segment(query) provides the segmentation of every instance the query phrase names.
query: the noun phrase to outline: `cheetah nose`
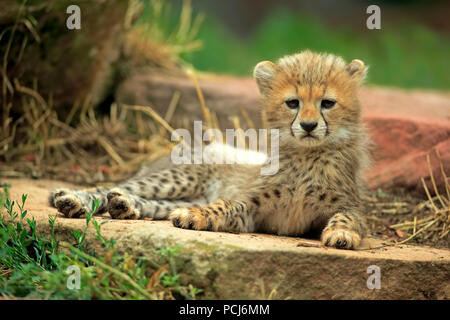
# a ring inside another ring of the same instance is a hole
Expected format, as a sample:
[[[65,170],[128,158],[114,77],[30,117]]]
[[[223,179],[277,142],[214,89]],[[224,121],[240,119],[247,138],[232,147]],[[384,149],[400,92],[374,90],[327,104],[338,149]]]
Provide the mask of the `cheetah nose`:
[[[314,130],[317,126],[318,123],[316,122],[301,122],[300,124],[303,129],[308,132],[310,132]]]

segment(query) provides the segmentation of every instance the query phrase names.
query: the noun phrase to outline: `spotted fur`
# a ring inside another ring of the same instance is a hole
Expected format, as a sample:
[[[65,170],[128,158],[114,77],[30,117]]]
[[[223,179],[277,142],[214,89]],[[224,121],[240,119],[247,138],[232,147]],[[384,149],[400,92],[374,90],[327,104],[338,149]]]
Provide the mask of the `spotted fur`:
[[[175,227],[197,230],[236,232],[265,232],[293,236],[300,236],[313,231],[320,232],[323,245],[339,248],[352,249],[357,247],[366,232],[361,196],[363,191],[361,175],[368,163],[366,148],[368,141],[361,119],[361,110],[357,97],[357,91],[363,80],[367,69],[359,59],[346,64],[342,58],[329,54],[319,54],[305,51],[298,54],[282,58],[275,64],[268,61],[261,62],[255,67],[254,76],[261,93],[264,111],[270,128],[279,130],[279,171],[274,175],[265,176],[260,174],[261,165],[183,165],[156,173],[140,174],[112,189],[105,188],[92,191],[57,190],[50,195],[50,203],[67,217],[81,217],[89,208],[89,204],[95,198],[100,198],[100,205],[96,213],[109,212],[113,219],[136,219],[146,217],[157,219],[171,219]],[[330,108],[324,106],[324,99],[335,104]],[[305,123],[310,125],[308,133]]]

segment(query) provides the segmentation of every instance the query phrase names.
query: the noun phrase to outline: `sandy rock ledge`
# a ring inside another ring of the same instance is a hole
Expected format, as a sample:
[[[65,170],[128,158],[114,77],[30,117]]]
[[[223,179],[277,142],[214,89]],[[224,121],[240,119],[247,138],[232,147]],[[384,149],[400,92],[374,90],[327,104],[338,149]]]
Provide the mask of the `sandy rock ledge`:
[[[236,234],[192,231],[175,228],[167,221],[124,221],[112,220],[106,215],[95,219],[109,221],[102,227],[105,238],[116,238],[118,251],[134,256],[157,260],[162,258],[154,250],[182,246],[176,259],[177,268],[182,275],[182,281],[190,282],[206,291],[203,298],[216,299],[253,299],[266,298],[274,288],[278,299],[450,299],[450,250],[405,245],[400,247],[391,247],[359,251],[349,251],[318,247],[319,241],[260,234]],[[71,187],[67,183],[47,180],[10,179],[4,182],[10,183],[12,187],[10,192],[12,199],[20,199],[22,193],[28,194],[26,207],[37,222],[38,230],[44,234],[49,234],[48,215],[57,213],[55,209],[47,206],[48,191],[61,186]],[[71,230],[84,228],[85,220],[58,217],[56,225],[58,239],[72,242]],[[381,269],[381,290],[371,290],[367,288],[367,268],[373,264]],[[100,255],[103,253],[100,242],[94,238],[93,232],[87,239]],[[378,247],[382,242],[377,239],[368,239],[363,242],[364,247]]]

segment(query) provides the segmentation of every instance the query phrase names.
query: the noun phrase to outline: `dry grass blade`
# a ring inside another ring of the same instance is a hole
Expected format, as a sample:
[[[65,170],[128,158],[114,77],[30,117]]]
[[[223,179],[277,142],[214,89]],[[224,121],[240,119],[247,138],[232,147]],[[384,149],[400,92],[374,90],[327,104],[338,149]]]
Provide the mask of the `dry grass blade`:
[[[213,128],[213,125],[211,117],[211,113],[209,109],[206,106],[204,97],[198,82],[195,72],[192,68],[188,67],[185,70],[185,71],[189,77],[190,77],[193,82],[196,89],[197,95],[198,96],[203,113],[206,124],[206,128]]]
[[[442,226],[429,231],[431,232],[426,237],[432,237],[434,233],[440,233],[436,238],[442,239],[449,233],[450,219],[450,189],[444,169],[443,164],[438,151],[436,150],[437,159],[438,159],[441,170],[442,178],[443,176],[446,192],[448,197],[447,199],[442,195],[439,192],[437,187],[435,178],[433,173],[429,156],[427,156],[427,160],[430,176],[431,181],[437,198],[440,205],[436,204],[433,197],[432,198],[424,179],[421,179],[424,189],[428,198],[428,201],[433,211],[433,216],[428,218],[433,221],[426,226],[428,227],[433,224],[437,223]],[[416,225],[416,224],[420,222],[416,221],[412,222],[414,230]]]
[[[86,121],[86,113],[87,113],[90,106],[91,98],[92,98],[91,94],[88,94],[85,99],[81,109],[80,116],[80,121],[81,123],[85,123]]]
[[[256,128],[253,121],[252,120],[249,116],[247,112],[244,108],[240,108],[240,111],[243,117],[246,122],[248,127],[254,129]]]
[[[406,222],[390,225],[390,228],[395,229],[404,229],[408,230],[409,229],[415,224],[414,221],[410,221]],[[416,221],[416,225],[421,225],[426,223],[434,219],[434,216],[429,216],[429,217]]]
[[[189,147],[182,137],[155,111],[149,106],[130,105],[124,104],[122,106],[129,109],[143,112],[150,116],[162,125],[169,133],[173,135],[178,139],[184,144],[188,147]]]
[[[414,210],[416,214],[424,211],[429,212],[429,215],[421,219],[417,219],[417,216],[414,216],[413,220],[395,224],[388,226],[389,229],[407,231],[412,229],[412,234],[405,239],[401,241],[377,247],[367,248],[360,248],[357,250],[369,250],[404,244],[414,239],[427,240],[435,242],[448,237],[450,230],[450,190],[442,161],[437,150],[436,149],[437,160],[438,158],[442,176],[445,182],[444,185],[446,192],[447,198],[439,192],[431,165],[430,157],[427,155],[427,161],[431,182],[435,195],[433,198],[424,178],[420,179],[427,197],[427,201],[418,204]]]
[[[93,257],[88,255],[73,247],[71,247],[71,250],[75,251],[76,253],[77,254],[86,259],[94,263],[98,266],[105,270],[114,274],[120,278],[121,278],[127,282],[138,292],[145,297],[149,299],[152,299],[153,297],[126,274],[115,269],[106,264],[99,260]]]
[[[150,279],[147,285],[146,289],[149,290],[153,289],[156,285],[158,281],[160,276],[166,271],[169,266],[169,264],[165,264],[154,273]]]
[[[240,121],[239,117],[235,116],[234,116],[230,118],[232,122],[237,136],[237,147],[240,148],[245,149],[246,147],[246,143],[242,128],[241,129]]]
[[[435,224],[437,221],[438,220],[434,220],[432,221],[424,227],[420,229],[420,230],[416,232],[406,239],[403,240],[399,242],[396,242],[395,245],[400,245],[405,243],[411,240],[421,233],[425,231]]]
[[[444,180],[445,187],[447,195],[447,204],[450,205],[450,188],[449,179],[448,179],[444,169],[443,163],[441,159],[439,151],[436,149],[435,151],[438,161],[440,165],[441,173]]]
[[[431,181],[436,195],[442,206],[443,208],[445,205],[440,195],[437,187],[436,184],[433,172],[432,173],[432,169],[430,157],[431,156],[427,155],[427,162],[430,174]]]
[[[433,199],[430,194],[429,190],[423,178],[421,178],[421,182],[423,186],[429,201],[429,202],[434,210],[436,211],[434,212],[438,212],[439,210],[436,206]]]
[[[38,101],[42,108],[47,109],[48,107],[47,103],[43,98],[38,92],[34,90],[20,85],[19,81],[16,79],[14,79],[14,83],[17,91],[24,93],[31,96]]]
[[[98,141],[100,144],[108,153],[120,166],[122,166],[124,165],[124,161],[111,145],[108,143],[104,137],[100,136],[99,138],[98,136]]]
[[[179,101],[181,95],[180,91],[175,91],[174,93],[167,109],[167,111],[164,118],[167,123],[170,123],[172,119],[174,113]]]

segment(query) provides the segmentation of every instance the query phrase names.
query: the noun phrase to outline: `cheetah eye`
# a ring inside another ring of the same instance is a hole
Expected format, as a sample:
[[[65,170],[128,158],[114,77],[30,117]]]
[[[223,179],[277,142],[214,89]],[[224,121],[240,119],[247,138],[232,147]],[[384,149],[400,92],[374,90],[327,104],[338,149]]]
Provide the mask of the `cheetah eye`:
[[[330,109],[335,106],[336,102],[337,101],[334,101],[325,99],[321,101],[321,108],[326,109]]]
[[[299,100],[297,99],[293,99],[285,101],[286,106],[291,109],[295,109],[299,107]]]

